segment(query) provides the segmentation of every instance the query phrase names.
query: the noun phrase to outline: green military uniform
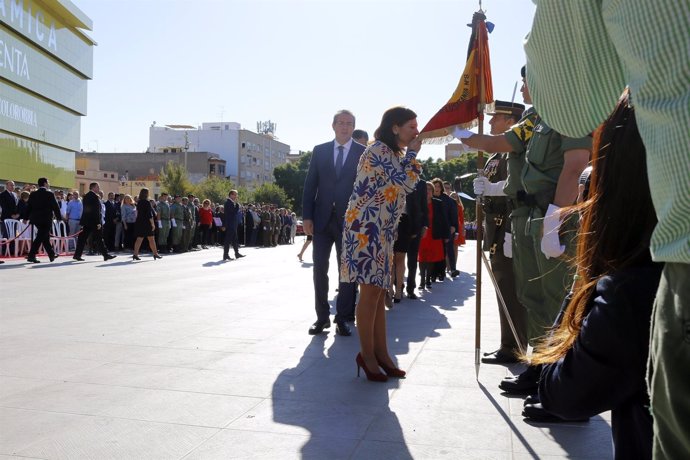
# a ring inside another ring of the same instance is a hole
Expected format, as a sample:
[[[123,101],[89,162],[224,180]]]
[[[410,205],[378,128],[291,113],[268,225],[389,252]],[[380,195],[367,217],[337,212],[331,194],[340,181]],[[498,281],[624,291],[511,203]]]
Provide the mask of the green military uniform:
[[[172,243],[177,252],[181,249],[182,237],[184,221],[184,208],[181,203],[175,202],[170,207],[171,218],[175,220],[176,226],[171,228],[172,238]]]
[[[170,206],[166,200],[161,199],[158,203],[157,212],[158,210],[158,218],[160,222],[160,226],[158,236],[158,243],[159,249],[165,251],[167,247],[167,242],[171,227],[170,221],[171,213]]]
[[[183,202],[184,227],[182,234],[182,250],[187,252],[190,248],[190,244],[195,231],[194,224],[194,207],[192,203],[190,206],[189,202],[186,206]]]
[[[511,209],[510,202],[507,196],[485,196],[482,205],[485,216],[483,250],[490,252],[491,269],[495,278],[516,332],[520,343],[516,341],[505,313],[499,302],[499,316],[501,328],[501,337],[500,352],[512,356],[520,352],[526,347],[527,333],[527,311],[518,299],[512,260],[505,256],[503,247],[506,233],[510,231],[510,215]],[[484,168],[484,174],[489,181],[493,183],[507,180],[508,153],[496,153],[489,158]]]
[[[526,149],[522,142],[514,142],[515,138],[508,138],[516,154],[525,153],[525,161],[521,175],[524,192],[517,195],[518,201],[530,208],[524,227],[515,228],[520,240],[516,243],[515,252],[519,254],[518,258],[520,269],[529,267],[538,269],[538,278],[529,280],[525,285],[526,294],[523,303],[529,312],[528,333],[530,339],[542,336],[553,324],[572,283],[574,268],[563,257],[547,259],[540,249],[543,231],[543,219],[549,204],[553,203],[559,178],[564,165],[564,155],[566,151],[574,149],[591,149],[591,137],[569,138],[563,136],[548,126],[543,120],[538,119]],[[574,254],[576,229],[576,216],[572,215],[561,226],[561,242],[566,245],[566,254]],[[534,301],[538,298],[542,299],[538,304]]]
[[[507,164],[507,179],[503,190],[506,194],[510,209],[512,243],[513,269],[517,297],[527,312],[538,310],[543,303],[543,294],[539,281],[539,273],[537,265],[529,263],[532,258],[524,259],[524,250],[531,247],[531,242],[524,230],[526,228],[530,209],[525,203],[516,197],[525,195],[521,176],[525,161],[525,154],[526,148],[532,136],[534,127],[537,122],[537,114],[534,108],[529,108],[518,123],[508,132],[504,135],[514,150],[508,155]],[[528,330],[528,338],[535,337]]]

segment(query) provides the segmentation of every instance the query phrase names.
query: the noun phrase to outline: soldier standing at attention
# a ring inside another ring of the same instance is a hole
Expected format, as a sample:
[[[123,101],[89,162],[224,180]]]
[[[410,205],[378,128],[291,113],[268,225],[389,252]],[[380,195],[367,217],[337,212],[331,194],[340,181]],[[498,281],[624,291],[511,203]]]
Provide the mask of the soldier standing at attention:
[[[193,228],[193,210],[190,206],[189,198],[183,196],[182,201],[183,220],[181,248],[181,252],[186,252],[190,249],[190,244],[194,229]]]
[[[591,137],[568,138],[553,130],[534,113],[535,119],[524,119],[520,124],[501,136],[475,135],[463,140],[465,144],[489,152],[510,151],[508,185],[515,186],[513,180],[519,167],[518,160],[522,163],[520,178],[523,189],[516,193],[517,212],[512,212],[514,274],[523,277],[523,281],[516,279],[518,298],[528,311],[528,339],[531,343],[536,339],[543,336],[555,320],[572,281],[573,267],[560,257],[567,249],[573,254],[575,243],[575,215],[566,219],[559,215],[559,208],[574,204],[577,196],[579,176],[587,165],[591,150]],[[510,394],[520,394],[536,392],[541,366],[531,366],[517,377],[506,377],[498,387]],[[526,103],[531,103],[523,66],[522,72],[523,84],[521,90]],[[560,227],[563,229],[565,246],[561,244]],[[519,160],[524,156],[524,162]]]
[[[171,220],[172,243],[175,253],[182,252],[182,240],[184,221],[184,213],[183,206],[181,203],[181,196],[176,194],[174,198],[175,202],[170,206]]]
[[[159,198],[157,209],[158,213],[158,224],[159,228],[158,239],[158,247],[159,251],[165,253],[169,252],[167,246],[168,237],[170,232],[170,219],[171,215],[170,206],[168,203],[168,195],[166,192],[162,192]]]
[[[498,285],[505,304],[518,336],[519,344],[511,329],[506,315],[499,302],[499,312],[501,335],[500,349],[484,355],[482,362],[488,364],[506,364],[518,362],[517,355],[526,350],[527,328],[527,313],[524,306],[518,300],[513,269],[512,252],[511,221],[510,217],[515,198],[515,192],[510,200],[503,189],[508,177],[508,152],[493,154],[488,160],[484,168],[484,177],[476,181],[475,194],[484,196],[482,206],[485,214],[483,250],[490,252],[491,269]],[[491,128],[490,135],[498,135],[507,131],[520,120],[525,107],[524,105],[496,100],[494,112],[486,114],[492,116],[489,122]]]

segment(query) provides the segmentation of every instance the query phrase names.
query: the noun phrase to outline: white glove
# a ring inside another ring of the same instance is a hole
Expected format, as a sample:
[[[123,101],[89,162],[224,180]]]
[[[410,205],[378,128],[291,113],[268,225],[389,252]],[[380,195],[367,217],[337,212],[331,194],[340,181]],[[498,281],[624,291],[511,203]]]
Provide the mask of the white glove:
[[[511,233],[506,232],[504,237],[503,252],[504,256],[507,258],[512,258],[512,237]]]
[[[543,234],[541,242],[541,250],[547,259],[558,257],[563,254],[565,250],[565,246],[560,244],[559,235],[559,230],[562,220],[560,216],[559,207],[552,204],[550,204],[547,210],[543,223]]]
[[[494,183],[490,182],[485,176],[479,176],[473,180],[473,184],[474,190],[475,195],[492,196],[506,196],[503,191],[503,187],[506,181],[501,181]]]

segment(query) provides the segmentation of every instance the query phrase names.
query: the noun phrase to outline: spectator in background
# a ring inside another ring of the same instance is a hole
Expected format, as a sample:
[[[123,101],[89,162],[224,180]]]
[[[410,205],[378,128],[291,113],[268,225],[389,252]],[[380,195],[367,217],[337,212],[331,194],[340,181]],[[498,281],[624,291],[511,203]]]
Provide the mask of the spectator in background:
[[[27,220],[28,218],[27,211],[28,203],[30,192],[22,189],[19,200],[17,204],[17,212],[19,216],[19,219]]]
[[[126,194],[121,205],[121,216],[124,233],[124,247],[127,249],[132,250],[134,246],[135,229],[136,215],[136,210],[131,195]]]
[[[80,198],[78,190],[72,193],[72,199],[67,204],[67,214],[69,230],[69,235],[75,235],[79,232],[80,226],[80,220],[82,215],[83,209],[83,205]]]
[[[201,241],[202,249],[207,249],[207,247],[210,243],[210,235],[211,229],[213,222],[213,211],[211,207],[211,203],[209,199],[203,199],[202,206],[199,210],[200,224],[200,228],[202,235]]]
[[[353,140],[366,147],[368,143],[369,139],[368,133],[363,130],[357,129],[353,131],[352,136]]]

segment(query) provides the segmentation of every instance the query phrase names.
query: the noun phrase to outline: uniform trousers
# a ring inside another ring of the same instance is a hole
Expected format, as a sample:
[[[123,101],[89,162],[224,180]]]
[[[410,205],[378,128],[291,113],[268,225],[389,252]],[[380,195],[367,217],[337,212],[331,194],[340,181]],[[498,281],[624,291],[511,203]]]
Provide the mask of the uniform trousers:
[[[520,302],[517,295],[513,265],[513,260],[504,255],[503,246],[506,224],[505,222],[501,229],[497,230],[494,240],[496,244],[494,253],[490,255],[491,270],[495,278],[516,332],[519,345],[510,327],[507,316],[498,299],[501,334],[500,350],[510,353],[520,351],[521,347],[526,351],[527,337],[527,310]],[[487,220],[492,218],[492,214],[487,214]]]
[[[170,224],[170,220],[166,219],[161,219],[161,226],[159,229],[158,238],[157,242],[159,247],[167,247],[167,242],[171,227]]]
[[[513,233],[513,265],[518,298],[527,311],[527,337],[532,344],[536,338],[542,337],[554,323],[564,299],[571,287],[573,276],[573,269],[565,259],[573,253],[575,242],[575,232],[574,227],[565,235],[566,251],[561,257],[547,259],[541,250],[541,241],[543,229],[543,213],[538,207],[522,207],[513,211],[511,218]],[[562,228],[571,228],[567,221],[562,224]]]
[[[690,264],[674,263],[665,263],[656,297],[652,316],[651,343],[648,382],[654,426],[653,459],[690,459],[690,373],[690,277]]]

